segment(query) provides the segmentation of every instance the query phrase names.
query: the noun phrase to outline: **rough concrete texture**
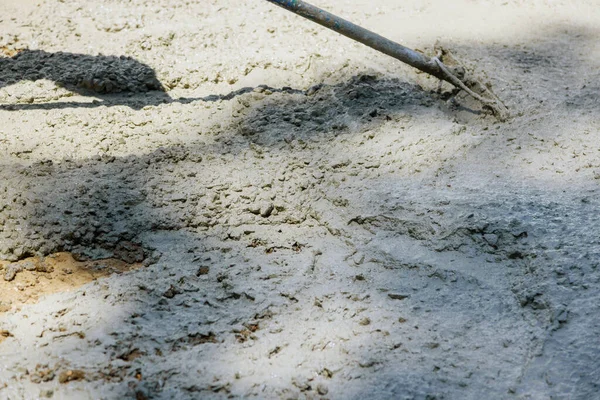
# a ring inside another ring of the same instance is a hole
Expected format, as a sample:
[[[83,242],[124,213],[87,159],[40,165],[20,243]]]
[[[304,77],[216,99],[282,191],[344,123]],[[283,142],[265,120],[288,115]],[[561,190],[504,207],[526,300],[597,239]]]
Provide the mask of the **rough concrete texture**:
[[[18,276],[18,260],[67,250],[82,258],[116,257],[130,263],[144,257],[146,267],[105,278],[0,314],[0,397],[10,399],[56,398],[69,399],[329,398],[334,399],[598,399],[600,391],[600,65],[598,1],[352,1],[315,0],[315,4],[409,46],[428,52],[438,39],[472,67],[485,72],[514,115],[503,124],[479,112],[479,105],[404,65],[262,1],[202,0],[61,1],[3,0],[0,21],[0,258],[13,262],[1,276]],[[145,249],[133,257],[128,246]]]

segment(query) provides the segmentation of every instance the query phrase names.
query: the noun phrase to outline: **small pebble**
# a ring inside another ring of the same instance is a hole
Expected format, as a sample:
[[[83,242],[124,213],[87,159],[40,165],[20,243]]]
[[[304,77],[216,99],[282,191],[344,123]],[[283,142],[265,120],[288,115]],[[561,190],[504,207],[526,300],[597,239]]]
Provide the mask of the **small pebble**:
[[[23,271],[23,266],[19,264],[15,263],[12,263],[5,267],[5,271],[4,280],[6,281],[10,281],[14,280],[16,276],[19,272]]]
[[[263,205],[260,210],[260,213],[261,217],[266,218],[268,218],[272,213],[274,209],[274,207],[272,203],[268,203],[268,204]]]
[[[317,390],[318,394],[322,395],[326,395],[328,393],[328,389],[324,384],[320,383],[317,386]]]

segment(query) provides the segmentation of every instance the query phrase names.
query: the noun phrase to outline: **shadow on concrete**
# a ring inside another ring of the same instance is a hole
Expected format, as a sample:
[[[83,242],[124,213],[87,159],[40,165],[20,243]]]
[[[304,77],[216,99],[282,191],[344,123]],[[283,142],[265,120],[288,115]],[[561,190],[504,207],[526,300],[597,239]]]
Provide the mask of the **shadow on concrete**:
[[[0,58],[0,88],[24,80],[34,81],[44,79],[50,80],[61,86],[82,94],[93,92],[101,94],[130,92],[164,91],[153,69],[131,57],[121,56],[89,55],[64,52],[51,53],[41,50],[31,50],[25,49],[8,58],[4,57]]]
[[[181,239],[162,246],[171,250],[156,267],[171,270],[159,280],[152,269],[139,270],[123,277],[104,297],[118,304],[134,290],[142,292],[126,315],[112,315],[104,321],[114,330],[113,340],[96,346],[119,365],[112,371],[94,371],[129,394],[140,392],[139,398],[197,396],[227,397],[232,389],[226,380],[211,379],[219,364],[214,358],[249,351],[245,345],[258,321],[266,327],[277,314],[267,308],[271,299],[255,299],[250,285],[270,285],[270,275],[252,275],[261,282],[251,282],[249,262],[243,261],[245,254],[232,256],[227,240],[236,240],[227,217],[244,215],[246,225],[286,224],[284,209],[267,223],[244,203],[219,204],[256,184],[247,177],[241,192],[233,188],[225,171],[211,171],[208,156],[242,154],[252,143],[280,151],[296,140],[324,142],[341,134],[362,132],[392,122],[403,112],[418,118],[426,109],[444,104],[417,86],[371,76],[357,76],[342,84],[317,86],[307,91],[280,88],[273,100],[261,101],[232,129],[225,141],[205,146],[196,144],[155,149],[148,154],[125,157],[105,157],[61,163],[43,162],[28,167],[10,166],[2,170],[2,227],[3,254],[16,257],[67,250],[93,255],[111,253],[123,241],[142,242],[153,233],[170,232]],[[402,366],[408,375],[400,381],[392,374],[377,374],[377,354],[371,354],[367,346],[353,354],[362,365],[356,374],[356,396],[384,385],[390,398],[402,395],[427,398],[444,397],[447,388],[456,393],[483,393],[486,380],[502,376],[516,385],[542,382],[542,377],[526,371],[515,379],[511,371],[523,367],[520,362],[501,372],[480,370],[480,361],[470,347],[488,345],[477,341],[492,336],[498,325],[510,333],[515,302],[505,303],[488,292],[475,316],[463,310],[476,302],[472,293],[487,285],[467,275],[425,265],[419,268],[400,263],[393,268],[419,284],[407,299],[378,297],[408,305],[402,312],[414,319],[433,320],[437,323],[419,327],[420,332],[433,328],[439,333],[440,341],[415,340],[408,354],[391,355],[383,365]],[[527,85],[546,84],[549,93],[558,83],[576,89],[580,79],[570,64],[562,64],[543,48],[528,50],[491,46],[486,50],[509,71],[504,78],[524,89],[511,101],[514,107],[525,101],[537,100],[535,112],[550,112],[527,89]],[[498,232],[477,227],[487,223],[486,214],[498,213],[498,198],[484,193],[457,194],[459,214],[470,215],[477,204],[484,215],[457,236],[458,247],[476,235],[478,247],[489,246],[484,235],[511,236],[509,217],[497,223]],[[531,198],[513,206],[503,199],[506,213],[529,219],[529,211],[555,222],[554,231],[561,231],[561,210],[584,222],[583,211],[567,201],[566,206],[550,200],[540,205],[534,193],[516,193]],[[378,274],[378,287],[363,279],[354,282],[352,288],[361,293],[376,292],[384,284],[403,295],[405,288],[394,273]],[[523,268],[517,274],[533,274],[531,268],[550,270],[554,258],[534,263],[515,253],[513,265],[499,263],[500,267]],[[533,291],[523,288],[525,305],[546,318],[550,313],[537,291],[546,289],[537,285]],[[427,219],[428,206],[437,199],[414,196],[415,210],[409,217],[415,220]],[[367,197],[361,206],[368,215],[376,202],[385,211],[393,201],[380,192]],[[161,100],[185,102],[227,100],[252,93],[255,88],[245,88],[223,96],[215,95],[200,99]],[[314,307],[310,296],[274,293],[276,298],[285,297],[295,308]],[[420,363],[427,357],[447,363],[431,371],[407,369],[406,362]],[[577,89],[572,97],[586,100],[564,105],[596,113],[584,90]],[[584,379],[565,389],[589,393],[597,380]],[[585,364],[570,353],[561,371],[585,369]],[[390,242],[403,239],[406,226],[390,226]],[[309,173],[298,178],[307,191],[319,183]],[[583,298],[577,291],[548,300],[570,302]],[[298,276],[312,286],[315,281],[329,283],[330,276]],[[80,78],[55,76],[53,80],[78,87]],[[536,394],[564,394],[563,388],[543,386]],[[418,334],[414,324],[400,328],[407,339]],[[23,66],[17,80],[40,77]],[[539,357],[557,364],[565,358],[548,352]],[[184,383],[193,367],[204,381]],[[468,325],[473,343],[463,341],[461,324]],[[575,255],[565,255],[562,265],[581,264]],[[175,169],[194,179],[194,186],[175,176]],[[486,349],[501,351],[515,342],[498,343]],[[274,177],[278,166],[269,166],[260,174]],[[437,212],[443,212],[452,199],[442,198]],[[213,299],[202,295],[217,286],[219,292]],[[41,104],[22,104],[13,110],[46,106]],[[532,78],[520,83],[519,75],[531,73]],[[173,359],[183,358],[182,367],[173,367]],[[99,81],[100,90],[117,88]],[[597,348],[588,353],[596,363],[598,355]],[[574,283],[582,287],[584,279],[575,275]],[[241,164],[250,174],[253,163]],[[591,334],[598,331],[597,325],[589,324]],[[461,251],[434,249],[439,253],[455,251],[461,257]],[[274,347],[274,357],[286,350]],[[149,87],[142,78],[137,87]],[[551,271],[538,274],[546,280]],[[431,298],[417,292],[434,292]],[[90,290],[86,297],[101,295]],[[201,273],[199,268],[207,265],[211,268]],[[229,332],[224,338],[213,332]],[[474,374],[477,382],[465,382]],[[381,225],[372,229],[382,234]],[[531,234],[530,240],[544,240]]]
[[[135,109],[140,109],[148,105],[168,104],[173,102],[187,104],[196,101],[212,102],[222,100],[230,100],[238,96],[260,89],[275,92],[302,93],[302,91],[286,87],[279,89],[260,84],[257,88],[245,87],[223,95],[211,95],[203,97],[173,99],[166,92],[153,69],[131,57],[77,54],[64,52],[51,53],[40,50],[22,50],[11,57],[0,57],[0,88],[24,81],[50,80],[58,85],[81,95],[96,97],[92,102],[64,102],[0,104],[0,109],[12,111],[31,110],[46,110],[72,108],[91,108],[103,106],[125,105]]]

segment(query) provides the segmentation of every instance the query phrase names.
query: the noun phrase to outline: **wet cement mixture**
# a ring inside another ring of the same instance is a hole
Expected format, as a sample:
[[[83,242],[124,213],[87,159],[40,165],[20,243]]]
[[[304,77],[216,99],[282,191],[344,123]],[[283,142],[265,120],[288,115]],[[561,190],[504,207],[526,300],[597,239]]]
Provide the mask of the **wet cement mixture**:
[[[438,40],[471,68],[484,72],[513,115],[503,123],[481,111],[481,106],[431,77],[263,1],[171,0],[3,0],[0,13],[0,399],[206,399],[237,398],[318,399],[599,399],[600,387],[600,24],[599,1],[508,1],[500,0],[339,2],[323,0],[314,3],[407,46],[429,53]]]

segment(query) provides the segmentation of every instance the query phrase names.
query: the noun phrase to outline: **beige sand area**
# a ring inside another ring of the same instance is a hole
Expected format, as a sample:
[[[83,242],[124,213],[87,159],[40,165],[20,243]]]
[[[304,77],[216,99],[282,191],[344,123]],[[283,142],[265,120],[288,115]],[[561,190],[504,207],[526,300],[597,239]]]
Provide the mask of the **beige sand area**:
[[[2,295],[0,302],[0,313],[10,311],[19,311],[24,304],[34,304],[43,296],[53,293],[71,291],[100,278],[115,274],[119,274],[129,270],[142,267],[141,263],[129,264],[120,259],[106,259],[78,261],[70,253],[57,253],[44,257],[29,257],[14,263],[0,261],[0,266],[5,274],[0,281],[0,291]]]
[[[431,77],[263,1],[199,0],[2,0],[0,8],[0,304],[7,304],[0,316],[0,399],[210,399],[214,398],[445,399],[594,399],[600,391],[600,241],[600,12],[599,1],[531,1],[350,1],[314,0],[315,4],[412,48],[428,53],[438,40],[471,67],[485,73],[514,116],[504,123],[480,112],[480,106]],[[87,278],[71,282],[63,272],[64,291],[39,292],[23,300],[13,297],[31,288],[41,289],[45,273],[33,263],[7,281],[8,266],[34,256],[56,261],[55,274],[69,267]]]

